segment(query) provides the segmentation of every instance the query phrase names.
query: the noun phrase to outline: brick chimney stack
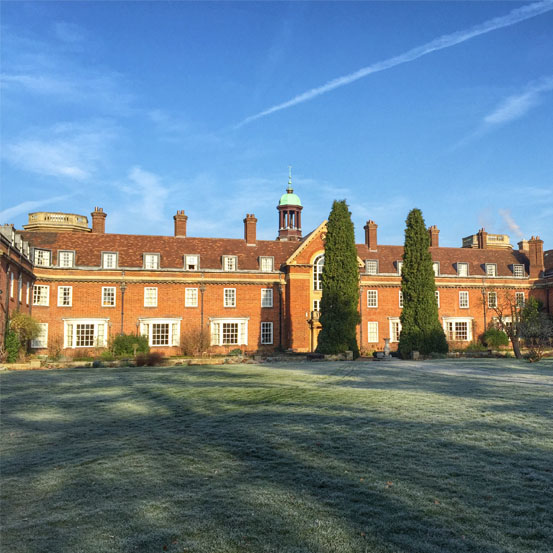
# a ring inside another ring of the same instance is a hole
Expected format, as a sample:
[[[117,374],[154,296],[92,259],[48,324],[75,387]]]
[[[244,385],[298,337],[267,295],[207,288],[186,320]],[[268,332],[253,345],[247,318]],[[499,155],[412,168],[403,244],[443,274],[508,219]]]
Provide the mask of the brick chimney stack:
[[[177,210],[177,212],[174,216],[174,237],[181,237],[186,238],[187,222],[188,217],[185,214],[184,210]]]
[[[107,214],[103,212],[103,208],[95,207],[93,212],[91,213],[92,221],[92,233],[105,234],[105,221]]]
[[[477,232],[477,237],[478,249],[487,249],[488,245],[487,244],[487,236],[488,234],[483,227]]]
[[[532,236],[528,242],[528,250],[527,254],[529,261],[529,276],[532,278],[538,278],[544,270],[544,265],[543,242],[538,236]]]
[[[377,251],[377,230],[378,226],[373,220],[368,220],[364,227],[365,231],[365,242],[369,250],[373,251]]]
[[[247,245],[256,245],[256,226],[257,220],[254,214],[247,214],[245,219],[243,220],[244,224],[244,238]]]
[[[436,225],[435,225],[428,227],[430,242],[430,247],[439,247],[439,232],[440,232]]]

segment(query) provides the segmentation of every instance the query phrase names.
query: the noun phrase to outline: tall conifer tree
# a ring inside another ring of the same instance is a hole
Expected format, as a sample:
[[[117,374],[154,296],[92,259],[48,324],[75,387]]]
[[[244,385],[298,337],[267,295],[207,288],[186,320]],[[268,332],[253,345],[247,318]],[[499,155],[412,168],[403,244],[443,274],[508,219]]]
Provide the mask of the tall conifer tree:
[[[399,350],[403,358],[409,357],[414,350],[426,355],[433,352],[444,353],[449,350],[443,329],[439,321],[437,301],[435,295],[436,291],[432,259],[429,250],[429,235],[421,211],[413,208],[406,219],[405,241],[403,258],[402,277],[403,308],[400,319],[402,327],[399,344]]]
[[[359,271],[355,243],[354,228],[346,201],[334,201],[328,221],[325,248],[325,260],[321,276],[322,286],[322,296],[320,308],[321,313],[320,318],[322,329],[319,335],[317,351],[321,353],[330,354],[341,353],[347,350],[353,351],[355,357],[359,357],[359,351],[356,328],[360,321],[358,308],[359,300]]]

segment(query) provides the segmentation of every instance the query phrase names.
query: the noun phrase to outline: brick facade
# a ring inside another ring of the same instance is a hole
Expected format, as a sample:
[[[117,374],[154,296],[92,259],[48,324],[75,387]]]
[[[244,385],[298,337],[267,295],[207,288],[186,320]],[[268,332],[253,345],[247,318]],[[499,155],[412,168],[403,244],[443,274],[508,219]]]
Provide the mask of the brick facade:
[[[278,237],[273,241],[256,240],[256,216],[248,213],[244,220],[244,239],[195,238],[186,236],[187,217],[182,210],[175,215],[175,236],[146,236],[105,233],[106,215],[100,207],[92,212],[92,231],[56,229],[47,216],[32,214],[36,221],[48,220],[48,228],[41,229],[39,224],[16,235],[31,245],[34,267],[28,258],[16,260],[15,249],[8,249],[7,238],[2,243],[2,272],[3,308],[14,311],[9,291],[8,274],[22,274],[24,286],[36,279],[35,301],[30,293],[33,316],[47,325],[47,340],[35,348],[40,354],[58,346],[66,355],[80,355],[104,346],[119,333],[148,335],[152,349],[158,349],[166,354],[178,354],[187,333],[203,330],[210,334],[213,352],[227,352],[236,348],[248,351],[271,351],[277,348],[306,352],[315,348],[320,327],[316,309],[322,293],[314,283],[314,263],[324,254],[325,222],[303,239],[297,239],[302,228],[294,228],[294,236],[283,235],[283,214],[299,208],[281,203],[278,207]],[[551,278],[544,263],[543,242],[536,237],[522,242],[518,250],[503,247],[494,249],[482,228],[471,247],[443,248],[438,245],[439,230],[434,226],[429,229],[432,259],[436,264],[436,286],[439,293],[439,314],[451,344],[466,346],[483,332],[494,316],[488,305],[490,292],[501,302],[523,292],[525,300],[532,294],[551,306]],[[382,350],[385,338],[391,338],[393,350],[401,309],[400,303],[402,246],[378,245],[376,222],[368,221],[365,227],[365,243],[357,245],[360,273],[360,324],[358,330],[361,351]],[[30,312],[31,304],[18,306]]]
[[[16,311],[31,314],[32,290],[35,279],[31,261],[29,244],[23,240],[11,225],[0,226],[0,349],[3,349],[6,330],[10,316]]]

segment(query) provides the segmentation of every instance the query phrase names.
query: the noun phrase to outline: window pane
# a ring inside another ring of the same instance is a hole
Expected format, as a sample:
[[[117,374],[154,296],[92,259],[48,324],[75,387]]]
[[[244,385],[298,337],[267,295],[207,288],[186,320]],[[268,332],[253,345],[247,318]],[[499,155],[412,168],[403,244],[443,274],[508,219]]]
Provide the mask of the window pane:
[[[272,307],[273,305],[273,290],[271,289],[262,289],[261,292],[261,306],[264,307]]]
[[[152,337],[151,342],[153,346],[165,345],[169,345],[169,323],[152,323]]]
[[[224,289],[224,306],[227,307],[235,307],[236,303],[236,290],[234,289]]]
[[[223,323],[223,332],[222,341],[223,345],[229,345],[238,344],[238,323]]]
[[[261,344],[273,344],[273,322],[261,322]]]
[[[313,286],[314,290],[322,290],[322,272],[324,264],[324,256],[321,255],[315,259],[313,269]]]
[[[102,305],[105,306],[115,306],[115,287],[103,287],[102,290]]]
[[[367,293],[367,307],[369,307],[374,308],[378,306],[378,291],[376,290],[368,290]]]
[[[378,322],[368,322],[368,342],[371,343],[377,343],[378,341]]]
[[[196,288],[186,288],[185,293],[185,306],[188,307],[197,307],[198,305],[198,289]]]
[[[457,268],[458,276],[468,276],[468,264],[463,262],[464,263],[459,263],[457,264]]]
[[[367,274],[372,275],[373,275],[377,274],[378,268],[378,264],[376,260],[366,260],[366,270]]]
[[[270,272],[273,271],[273,267],[274,263],[272,257],[261,257],[261,270],[266,272]]]
[[[90,347],[94,346],[94,324],[76,324],[76,347]]]

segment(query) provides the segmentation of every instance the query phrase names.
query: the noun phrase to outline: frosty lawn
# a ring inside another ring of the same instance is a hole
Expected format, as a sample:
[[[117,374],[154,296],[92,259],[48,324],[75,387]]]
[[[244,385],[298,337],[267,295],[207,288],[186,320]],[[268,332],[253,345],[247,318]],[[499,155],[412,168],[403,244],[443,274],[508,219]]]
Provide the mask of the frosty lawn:
[[[509,360],[450,361],[400,362],[311,363],[198,367],[58,370],[2,373],[2,551],[17,553],[185,552],[192,553],[468,552],[513,553],[553,551],[553,361],[533,365]]]

